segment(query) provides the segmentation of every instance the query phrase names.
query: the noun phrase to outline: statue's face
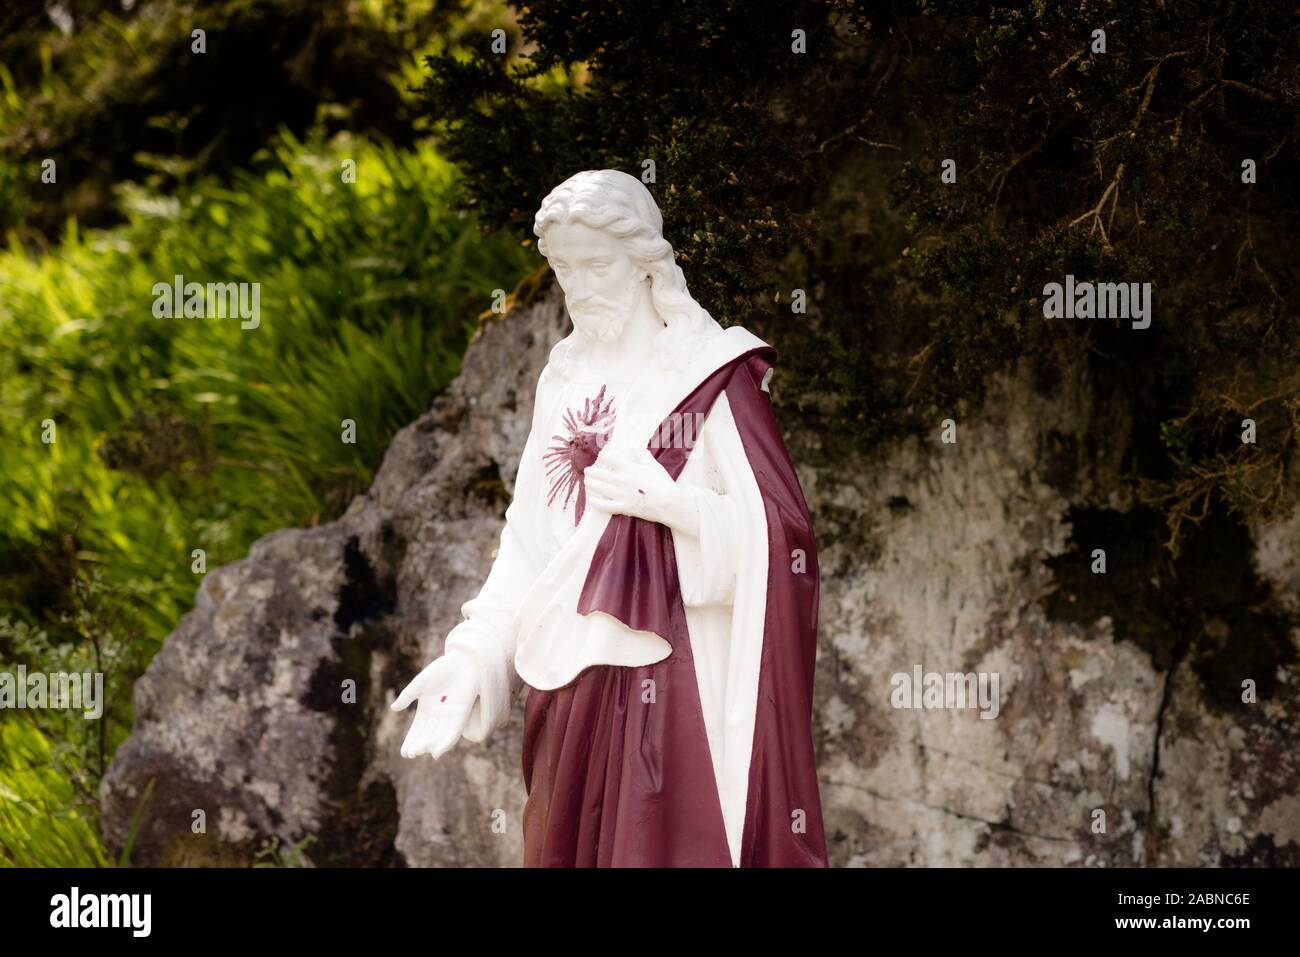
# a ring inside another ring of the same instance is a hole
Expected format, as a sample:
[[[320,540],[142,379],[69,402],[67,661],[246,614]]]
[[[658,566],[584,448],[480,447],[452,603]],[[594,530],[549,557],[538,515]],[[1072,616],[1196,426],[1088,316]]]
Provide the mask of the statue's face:
[[[546,233],[548,260],[564,293],[568,310],[576,329],[588,337],[602,341],[612,341],[620,335],[644,286],[645,271],[625,250],[621,240],[603,231],[578,223],[553,225]]]

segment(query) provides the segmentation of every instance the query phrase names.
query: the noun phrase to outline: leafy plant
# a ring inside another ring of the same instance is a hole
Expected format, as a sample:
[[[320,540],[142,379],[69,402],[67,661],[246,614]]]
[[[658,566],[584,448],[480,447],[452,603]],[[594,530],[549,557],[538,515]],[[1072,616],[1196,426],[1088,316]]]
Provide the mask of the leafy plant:
[[[106,672],[111,705],[91,734],[79,716],[53,711],[29,712],[9,773],[9,858],[19,864],[47,860],[17,834],[20,824],[51,835],[51,854],[67,855],[72,829],[91,826],[100,776],[131,722],[129,688],[190,604],[204,569],[241,558],[255,538],[277,528],[329,520],[368,485],[393,434],[418,415],[456,373],[468,338],[497,288],[510,289],[536,258],[509,235],[484,236],[473,218],[453,209],[459,177],[428,143],[409,150],[347,136],[300,141],[285,130],[258,171],[238,172],[228,184],[207,181],[174,197],[131,186],[121,192],[127,225],[107,231],[85,231],[72,222],[57,250],[34,256],[15,239],[0,256],[0,334],[9,345],[0,361],[0,616],[0,664],[23,663],[34,669]],[[243,329],[239,318],[163,318],[155,314],[156,284],[171,285],[178,274],[188,281],[259,283],[260,323]],[[34,771],[36,757],[54,758],[53,768]],[[355,428],[355,442],[344,441],[347,422]]]
[[[0,865],[32,867],[105,867],[106,859],[93,824],[79,808],[73,786],[54,761],[50,743],[33,723],[8,717],[0,721]]]

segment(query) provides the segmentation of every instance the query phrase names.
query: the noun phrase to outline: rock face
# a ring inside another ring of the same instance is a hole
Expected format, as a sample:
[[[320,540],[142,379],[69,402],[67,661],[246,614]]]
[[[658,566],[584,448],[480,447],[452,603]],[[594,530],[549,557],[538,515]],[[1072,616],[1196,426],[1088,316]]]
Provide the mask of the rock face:
[[[823,598],[815,717],[824,810],[834,865],[1023,865],[1300,864],[1300,668],[1294,662],[1300,612],[1300,517],[1242,534],[1243,547],[1211,549],[1212,559],[1247,584],[1246,597],[1207,604],[1141,563],[1116,557],[1104,580],[1120,599],[1091,612],[1096,548],[1119,554],[1129,544],[1106,523],[1084,522],[1081,504],[1105,501],[1110,515],[1130,516],[1133,505],[1105,489],[1115,466],[1087,437],[1100,419],[1118,427],[1105,403],[1061,384],[1045,394],[1022,375],[996,381],[982,410],[958,421],[955,444],[913,439],[868,461],[827,448],[780,403],[780,363],[772,391],[814,515],[821,553]],[[551,346],[569,327],[555,292],[486,327],[467,353],[462,374],[419,420],[397,434],[372,487],[337,521],[314,529],[278,531],[256,543],[246,560],[208,574],[195,604],[135,688],[135,732],[117,753],[101,793],[105,837],[120,849],[139,815],[131,859],[140,864],[250,863],[271,839],[282,860],[324,865],[513,866],[521,862],[520,704],[510,725],[484,746],[461,745],[441,761],[401,759],[397,750],[414,711],[394,715],[387,706],[401,687],[433,656],[488,572],[531,415],[535,383]],[[984,706],[926,708],[925,688],[899,689],[918,671],[986,675]],[[1152,591],[1125,601],[1125,587],[1161,588],[1171,642],[1143,641],[1128,615],[1146,611]],[[1247,679],[1258,687],[1255,703],[1238,701]],[[1239,657],[1228,653],[1234,638],[1257,650]]]

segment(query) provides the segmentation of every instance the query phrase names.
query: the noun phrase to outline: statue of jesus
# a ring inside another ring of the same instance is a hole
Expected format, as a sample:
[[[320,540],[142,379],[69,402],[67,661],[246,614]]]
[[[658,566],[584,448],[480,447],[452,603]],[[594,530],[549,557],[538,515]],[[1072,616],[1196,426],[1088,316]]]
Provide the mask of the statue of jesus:
[[[527,797],[523,815],[525,866],[825,866],[827,861],[811,727],[819,579],[810,515],[766,392],[776,352],[740,325],[723,329],[690,294],[649,189],[622,171],[578,172],[549,193],[535,217],[534,232],[565,298],[574,329],[553,348],[537,383],[532,421],[493,566],[478,596],[462,605],[463,620],[447,636],[444,653],[417,675],[392,704],[397,711],[419,702],[401,754],[442,756],[462,738],[479,743],[506,721],[516,694],[526,685],[522,765]]]

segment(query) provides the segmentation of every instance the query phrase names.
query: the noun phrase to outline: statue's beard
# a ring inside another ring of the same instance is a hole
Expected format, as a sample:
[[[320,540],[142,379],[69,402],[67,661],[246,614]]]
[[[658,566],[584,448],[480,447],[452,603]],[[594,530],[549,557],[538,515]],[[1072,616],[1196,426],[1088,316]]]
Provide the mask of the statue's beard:
[[[580,306],[575,306],[566,296],[566,305],[575,328],[590,342],[613,342],[621,336],[643,291],[641,283],[631,283],[624,295],[614,299],[592,296]]]

